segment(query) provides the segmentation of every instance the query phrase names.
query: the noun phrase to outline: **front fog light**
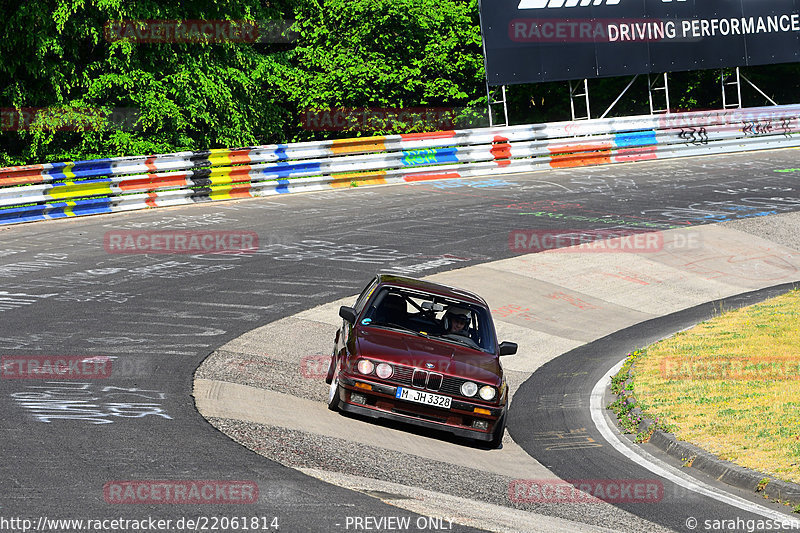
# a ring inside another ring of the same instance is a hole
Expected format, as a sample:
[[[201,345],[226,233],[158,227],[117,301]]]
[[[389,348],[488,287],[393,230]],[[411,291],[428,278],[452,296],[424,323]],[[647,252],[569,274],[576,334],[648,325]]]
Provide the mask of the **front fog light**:
[[[488,430],[488,421],[484,420],[477,419],[473,421],[473,428],[483,430]]]
[[[496,390],[494,387],[486,385],[480,389],[480,397],[484,400],[489,401],[493,399],[496,395]]]
[[[365,359],[358,360],[357,368],[360,373],[367,375],[372,373],[374,368],[374,364],[370,361]]]
[[[478,390],[478,386],[474,382],[466,381],[461,386],[461,392],[464,396],[468,397],[472,397],[476,394]]]
[[[351,392],[350,397],[350,401],[353,403],[360,404],[362,405],[366,404],[366,396],[362,394]]]
[[[379,378],[383,379],[387,379],[391,377],[393,373],[392,366],[386,363],[379,363],[376,368],[376,374]]]

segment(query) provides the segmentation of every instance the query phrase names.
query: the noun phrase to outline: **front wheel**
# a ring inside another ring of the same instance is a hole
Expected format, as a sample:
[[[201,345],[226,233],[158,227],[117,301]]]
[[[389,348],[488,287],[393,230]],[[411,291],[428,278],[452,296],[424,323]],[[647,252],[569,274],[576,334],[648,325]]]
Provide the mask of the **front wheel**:
[[[339,386],[338,379],[339,371],[337,361],[335,357],[332,363],[333,367],[333,373],[329,388],[328,403],[328,409],[332,411],[338,411],[339,397]]]

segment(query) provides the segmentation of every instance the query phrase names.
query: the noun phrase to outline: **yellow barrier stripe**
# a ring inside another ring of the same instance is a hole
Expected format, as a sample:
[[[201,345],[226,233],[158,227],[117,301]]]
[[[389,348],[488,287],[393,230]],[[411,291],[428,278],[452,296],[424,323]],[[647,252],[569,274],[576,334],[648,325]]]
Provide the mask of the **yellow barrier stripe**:
[[[111,182],[88,183],[84,183],[69,181],[67,185],[54,187],[45,193],[52,199],[65,199],[74,197],[96,195],[111,195],[115,194],[111,186]]]
[[[62,173],[68,178],[74,178],[76,177],[72,170],[75,164],[74,162],[67,162],[62,170]]]
[[[71,208],[75,206],[76,202],[72,201],[68,201],[67,203],[66,201],[68,207],[64,207],[63,211],[64,213],[67,217],[72,217],[77,216],[79,215],[75,214]]]
[[[209,198],[213,200],[233,199],[245,197],[252,197],[250,190],[249,185],[240,185],[236,186],[232,186],[222,187],[215,189],[209,194]]]
[[[385,136],[376,136],[377,137],[333,140],[331,150],[334,155],[342,155],[354,153],[373,152],[385,151]]]
[[[231,165],[231,150],[227,149],[212,149],[210,154],[208,158],[212,166],[212,167],[216,166]]]
[[[211,181],[213,185],[229,183],[232,181],[231,173],[234,169],[231,167],[218,167],[216,168],[212,168],[210,173],[208,177]]]
[[[330,184],[331,187],[338,188],[351,187],[354,181],[358,185],[367,185],[386,184],[385,176],[387,171],[376,171],[374,172],[333,174],[333,180]]]

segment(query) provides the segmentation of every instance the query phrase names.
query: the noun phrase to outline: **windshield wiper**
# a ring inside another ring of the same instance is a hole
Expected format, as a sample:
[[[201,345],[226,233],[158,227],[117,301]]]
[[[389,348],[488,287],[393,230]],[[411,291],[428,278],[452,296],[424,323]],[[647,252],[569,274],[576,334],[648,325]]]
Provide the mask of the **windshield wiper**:
[[[433,338],[441,339],[447,341],[451,341],[470,348],[472,349],[481,350],[481,349],[471,338],[461,335],[449,333],[451,334],[447,334],[433,336]]]

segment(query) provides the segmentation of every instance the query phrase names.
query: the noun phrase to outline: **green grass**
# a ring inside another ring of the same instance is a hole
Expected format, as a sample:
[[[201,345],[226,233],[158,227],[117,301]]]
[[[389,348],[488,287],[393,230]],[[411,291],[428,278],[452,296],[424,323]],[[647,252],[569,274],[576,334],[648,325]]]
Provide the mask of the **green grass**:
[[[677,438],[697,445],[725,459],[790,482],[800,482],[800,349],[800,291],[795,291],[750,307],[729,312],[649,347],[637,355],[634,369],[633,390],[639,406],[648,416],[659,419],[660,424],[675,433]]]

